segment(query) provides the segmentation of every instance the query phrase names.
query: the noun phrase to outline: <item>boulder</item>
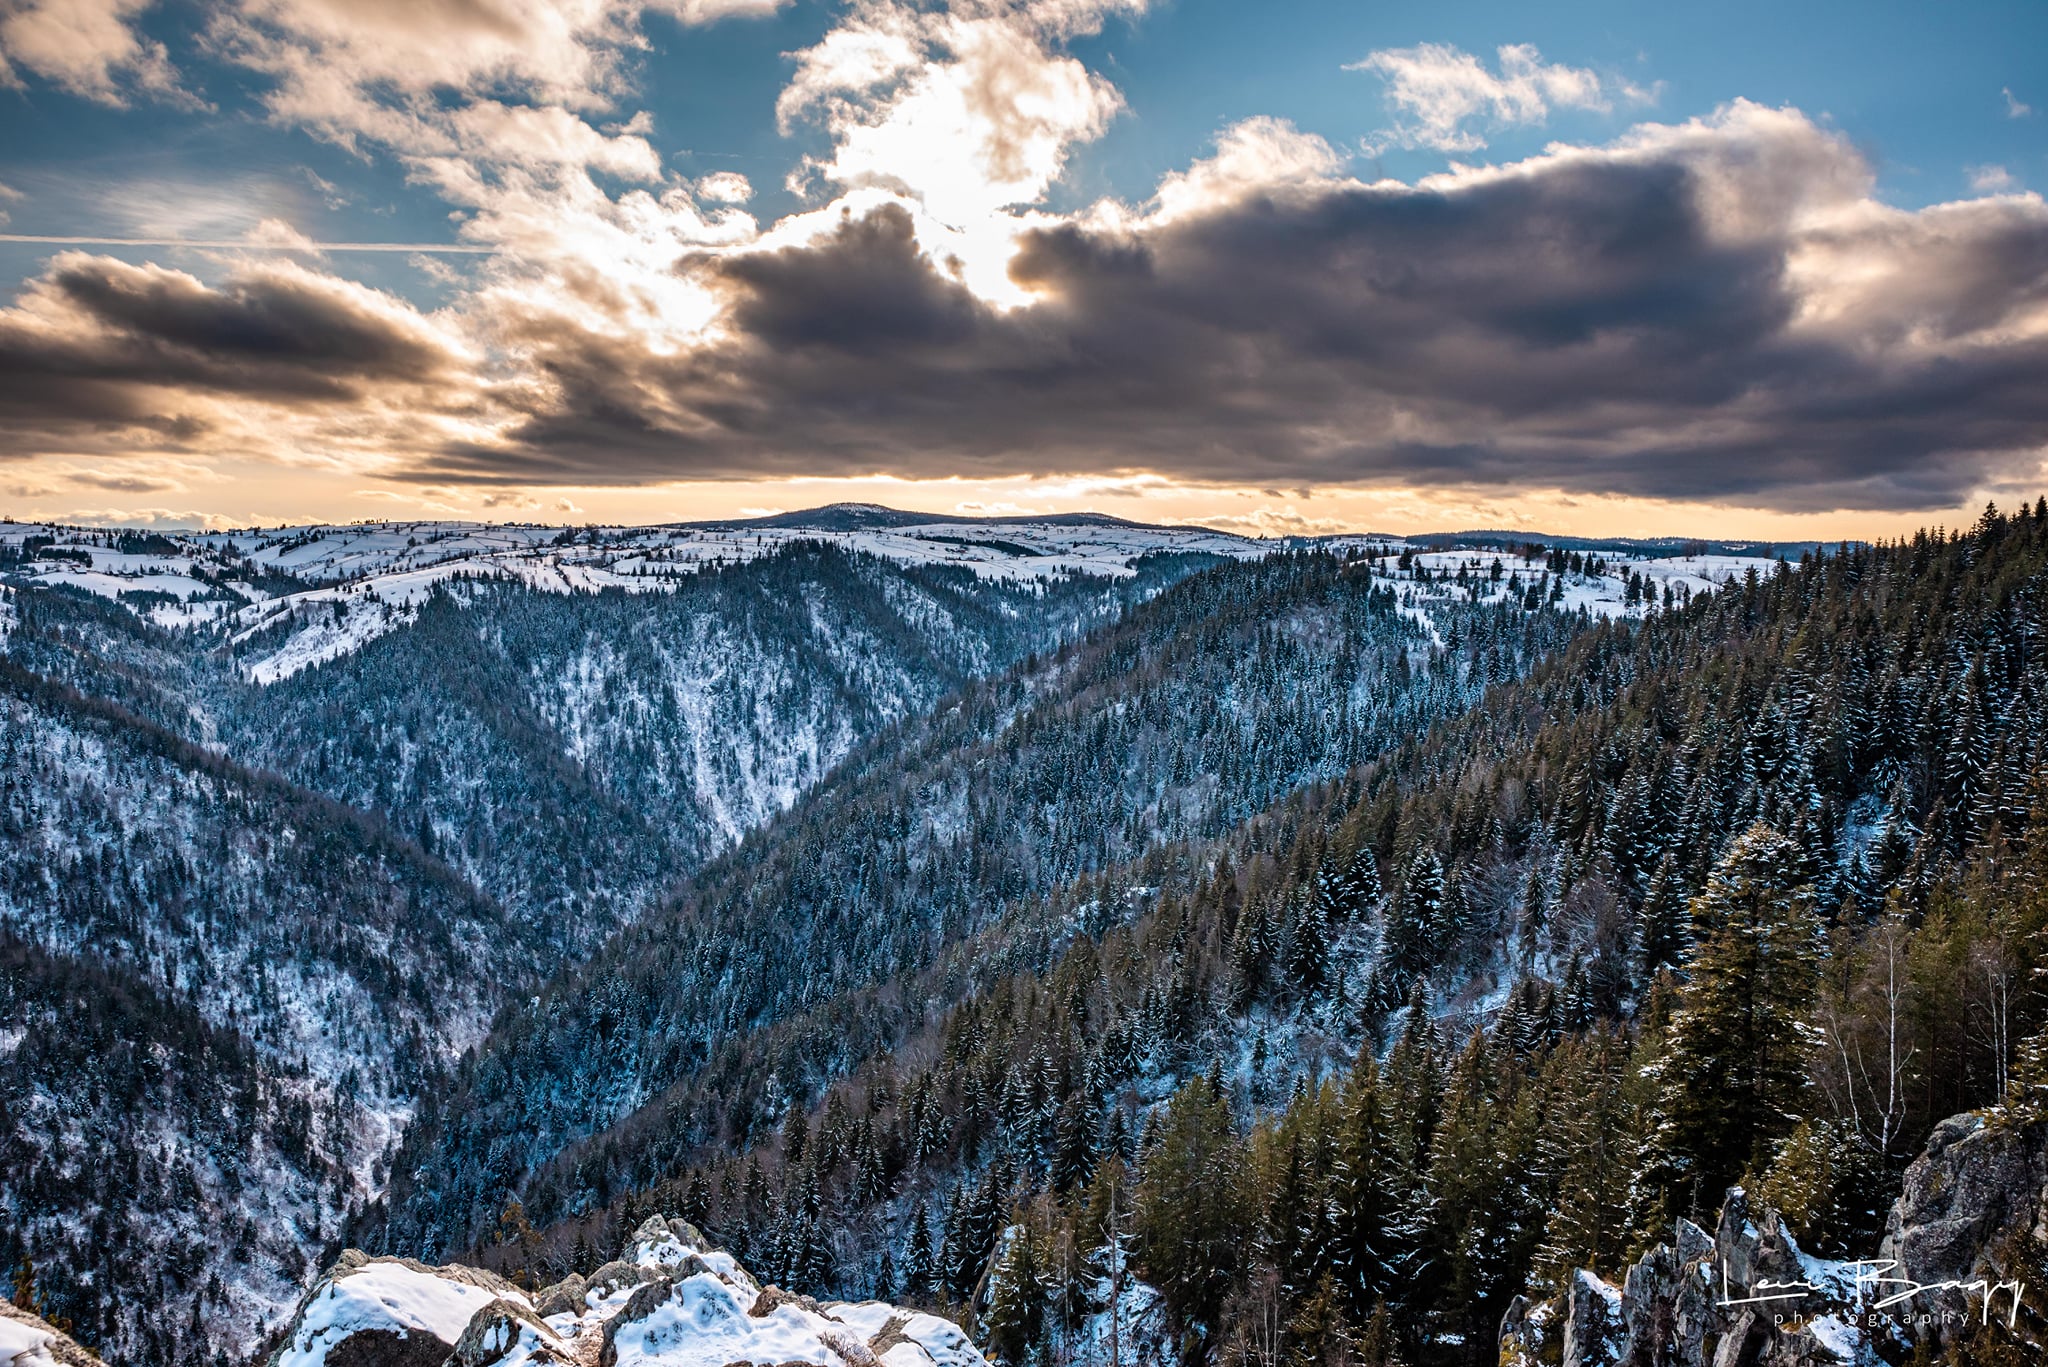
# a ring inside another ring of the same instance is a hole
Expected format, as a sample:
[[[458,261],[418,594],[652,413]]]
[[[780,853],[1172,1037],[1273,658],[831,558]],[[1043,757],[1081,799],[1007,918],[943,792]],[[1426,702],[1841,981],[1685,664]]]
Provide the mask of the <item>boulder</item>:
[[[1562,1367],[1611,1367],[1618,1360],[1623,1343],[1620,1293],[1588,1271],[1581,1270],[1574,1274],[1566,1293],[1569,1305],[1562,1348]]]
[[[478,1314],[498,1302],[510,1303],[530,1315],[530,1301],[516,1286],[485,1270],[459,1265],[435,1268],[411,1259],[376,1257],[348,1249],[305,1294],[268,1362],[278,1367],[444,1367]]]
[[[500,1299],[491,1302],[474,1315],[446,1361],[446,1367],[494,1367],[513,1355],[515,1349],[524,1350],[517,1359],[525,1367],[546,1367],[550,1364],[571,1364],[559,1337],[539,1319],[532,1308],[510,1300]]]
[[[624,1288],[638,1285],[650,1279],[654,1274],[636,1263],[624,1261],[612,1261],[601,1266],[592,1273],[587,1280],[586,1287],[587,1292],[602,1298]]]
[[[572,1272],[567,1277],[536,1294],[534,1298],[534,1313],[543,1318],[559,1314],[574,1312],[580,1313],[585,1307],[588,1288],[584,1278]]]
[[[1833,1263],[1804,1257],[1777,1211],[1755,1204],[1741,1187],[1728,1190],[1712,1235],[1691,1220],[1678,1220],[1672,1242],[1653,1247],[1624,1272],[1619,1292],[1588,1272],[1579,1272],[1555,1299],[1534,1305],[1518,1299],[1502,1319],[1499,1360],[1514,1367],[1532,1367],[1545,1356],[1547,1327],[1563,1320],[1561,1367],[1816,1367],[1849,1359],[1875,1361],[1873,1332],[1907,1348],[1918,1338],[1934,1351],[2003,1313],[2022,1358],[2048,1349],[2048,1322],[2023,1296],[2048,1294],[2048,1123],[2025,1123],[1995,1112],[1963,1114],[1940,1123],[1906,1173],[1873,1264]],[[1872,1301],[1912,1285],[1926,1289],[1902,1305],[1879,1310]],[[1865,1279],[1879,1274],[1898,1279],[1881,1289]],[[1878,1330],[1868,1325],[1871,1311],[1885,1317]]]

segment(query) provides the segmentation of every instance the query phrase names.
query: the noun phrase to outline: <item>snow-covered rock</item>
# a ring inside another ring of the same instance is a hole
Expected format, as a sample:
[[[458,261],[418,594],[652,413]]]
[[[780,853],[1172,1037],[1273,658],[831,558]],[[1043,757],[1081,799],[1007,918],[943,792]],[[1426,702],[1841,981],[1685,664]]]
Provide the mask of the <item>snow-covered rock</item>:
[[[0,1367],[101,1367],[100,1360],[48,1322],[5,1301],[0,1301]]]
[[[637,1230],[618,1261],[534,1293],[491,1273],[459,1264],[435,1268],[408,1259],[374,1258],[351,1249],[308,1291],[268,1367],[726,1367],[728,1363],[816,1364],[820,1367],[988,1367],[958,1325],[931,1315],[878,1302],[824,1304],[759,1284],[730,1254],[714,1247],[691,1225],[654,1216]]]

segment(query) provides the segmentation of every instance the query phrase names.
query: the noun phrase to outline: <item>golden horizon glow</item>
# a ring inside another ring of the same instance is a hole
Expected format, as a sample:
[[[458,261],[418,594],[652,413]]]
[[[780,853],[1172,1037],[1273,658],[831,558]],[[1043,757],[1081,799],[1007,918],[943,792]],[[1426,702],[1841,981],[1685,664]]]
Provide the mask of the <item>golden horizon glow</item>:
[[[76,461],[39,461],[11,467],[0,478],[0,515],[13,520],[104,526],[209,528],[409,521],[632,525],[744,519],[855,501],[946,517],[1004,517],[1099,512],[1142,523],[1200,525],[1251,536],[1511,530],[1590,538],[1684,536],[1716,540],[1823,541],[1892,539],[1935,526],[1968,525],[1990,499],[2007,509],[2048,489],[1997,488],[1951,507],[1896,511],[1842,509],[1790,512],[1713,503],[1550,491],[1328,486],[1282,489],[1195,484],[1151,473],[1000,478],[803,477],[627,486],[435,486],[365,479],[360,472],[321,466],[284,466],[254,458],[238,462],[121,461],[111,469]]]

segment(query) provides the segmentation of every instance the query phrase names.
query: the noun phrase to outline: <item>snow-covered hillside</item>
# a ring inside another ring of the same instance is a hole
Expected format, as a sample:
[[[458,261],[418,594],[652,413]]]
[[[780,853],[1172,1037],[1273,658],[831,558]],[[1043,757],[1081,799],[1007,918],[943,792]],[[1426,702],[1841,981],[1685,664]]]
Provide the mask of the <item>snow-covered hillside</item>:
[[[477,578],[517,583],[549,592],[662,592],[706,568],[745,564],[803,542],[823,542],[906,566],[956,565],[980,579],[1018,584],[1076,575],[1128,579],[1141,558],[1162,553],[1252,557],[1282,545],[1196,528],[1147,527],[1106,519],[1000,522],[934,520],[898,526],[843,526],[832,508],[810,521],[777,518],[776,525],[742,523],[583,528],[455,522],[392,522],[147,537],[38,524],[0,524],[0,550],[12,550],[25,577],[38,583],[65,584],[131,603],[164,627],[221,626],[240,642],[285,622],[292,628],[282,643],[243,662],[250,678],[265,684],[346,653],[406,622],[436,587]]]
[[[904,566],[954,565],[984,580],[1021,584],[1075,575],[1126,579],[1146,555],[1193,554],[1245,559],[1309,544],[1340,551],[1410,549],[1398,538],[1367,536],[1257,540],[1201,528],[1143,526],[1107,518],[917,521],[880,509],[837,507],[753,522],[574,527],[466,522],[385,522],[169,535],[103,532],[43,524],[0,524],[0,553],[10,553],[30,582],[69,585],[130,603],[161,626],[219,628],[240,645],[264,637],[264,649],[244,653],[240,665],[254,682],[269,683],[346,654],[414,619],[421,603],[439,588],[477,580],[502,581],[555,593],[664,592],[706,568],[745,564],[802,542],[825,542]],[[1704,592],[1776,562],[1760,557],[1704,555],[1660,558],[1609,556],[1599,572],[1561,571],[1556,605],[1614,617],[1637,610],[1624,591],[1630,571],[1662,588]],[[1503,597],[1542,569],[1501,550],[1449,550],[1417,552],[1412,563],[1431,576],[1478,578],[1483,597]],[[1486,578],[1501,563],[1504,579]]]
[[[1752,574],[1774,574],[1780,562],[1770,557],[1708,554],[1651,558],[1580,556],[1575,564],[1560,564],[1564,557],[1524,557],[1489,549],[1454,549],[1413,553],[1399,563],[1389,558],[1382,569],[1389,572],[1405,604],[1418,621],[1426,621],[1425,606],[1450,599],[1484,602],[1532,599],[1566,611],[1582,610],[1595,617],[1640,617],[1657,605],[1669,605],[1695,595],[1715,592]]]

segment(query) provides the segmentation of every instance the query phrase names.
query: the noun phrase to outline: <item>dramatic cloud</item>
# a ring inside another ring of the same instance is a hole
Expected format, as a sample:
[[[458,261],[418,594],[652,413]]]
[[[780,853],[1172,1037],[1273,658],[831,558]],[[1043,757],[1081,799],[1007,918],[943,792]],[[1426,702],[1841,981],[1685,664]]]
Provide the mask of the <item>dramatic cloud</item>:
[[[117,107],[128,104],[131,93],[188,105],[198,101],[179,87],[177,75],[162,44],[139,35],[133,22],[153,0],[19,0],[0,5],[0,85],[20,83],[12,67],[18,65],[80,96]]]
[[[1078,487],[1459,488],[1478,501],[1517,490],[1695,500],[1782,510],[1948,508],[1979,489],[2042,474],[2048,440],[2048,205],[1981,169],[1982,198],[1902,212],[1874,198],[1870,166],[1847,141],[1797,112],[1736,103],[1709,117],[1417,181],[1360,182],[1350,156],[1281,119],[1246,119],[1140,203],[1103,201],[1066,215],[1045,207],[1076,149],[1105,133],[1123,96],[1073,55],[1072,40],[1144,10],[1146,0],[854,0],[792,66],[777,112],[787,130],[820,129],[826,149],[797,168],[803,210],[765,225],[748,212],[754,186],[731,171],[688,180],[666,165],[630,87],[650,11],[691,24],[776,10],[777,0],[239,0],[216,9],[207,42],[260,75],[270,117],[402,169],[448,207],[472,265],[436,276],[448,305],[432,314],[319,269],[234,252],[208,277],[73,253],[57,257],[0,316],[0,452],[131,482],[165,477],[141,461],[204,446],[209,458],[319,462],[344,477],[406,478],[423,498],[552,499],[561,489],[765,477],[1056,477]],[[1620,110],[1650,97],[1624,81],[1503,47],[1496,70],[1457,49],[1428,46],[1371,54],[1406,144],[1469,152],[1495,127],[1540,123],[1555,109]],[[211,236],[300,253],[313,247],[276,207],[240,196],[202,211]]]
[[[1617,100],[1639,104],[1651,102],[1654,94],[1625,82],[1607,79],[1589,69],[1544,63],[1536,47],[1506,44],[1498,49],[1499,73],[1489,72],[1477,57],[1451,46],[1427,43],[1411,48],[1376,51],[1345,69],[1377,73],[1387,82],[1386,98],[1399,120],[1386,136],[1387,144],[1464,153],[1486,147],[1486,137],[1468,125],[1476,121],[1494,129],[1544,123],[1553,107],[1610,111]]]
[[[216,288],[186,273],[69,252],[28,285],[14,307],[0,311],[0,452],[21,455],[71,449],[164,449],[216,431],[225,401],[293,412],[338,411],[351,424],[390,404],[411,424],[426,403],[446,404],[465,392],[475,359],[440,327],[399,300],[356,284],[276,261],[242,268]]]
[[[655,353],[626,331],[530,322],[518,342],[536,377],[500,396],[525,412],[498,440],[455,447],[418,464],[420,478],[579,483],[803,473],[991,476],[1033,472],[1146,470],[1217,483],[1535,487],[1800,509],[1940,507],[2009,472],[2039,468],[2048,421],[2048,211],[2036,197],[2004,197],[1903,213],[1870,199],[1870,170],[1851,146],[1796,113],[1738,104],[1707,120],[1643,128],[1607,148],[1563,148],[1515,165],[1437,176],[1415,186],[1340,179],[1329,149],[1270,120],[1229,135],[1214,161],[1176,177],[1151,209],[1041,224],[1025,234],[1010,274],[1033,302],[1007,310],[985,300],[922,251],[912,207],[891,202],[844,214],[825,235],[785,247],[704,253],[685,269],[719,300],[719,320],[700,345]],[[1275,147],[1287,183],[1259,182],[1246,147]]]

